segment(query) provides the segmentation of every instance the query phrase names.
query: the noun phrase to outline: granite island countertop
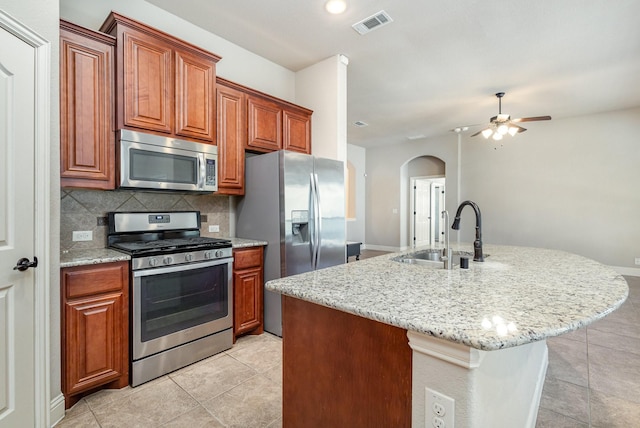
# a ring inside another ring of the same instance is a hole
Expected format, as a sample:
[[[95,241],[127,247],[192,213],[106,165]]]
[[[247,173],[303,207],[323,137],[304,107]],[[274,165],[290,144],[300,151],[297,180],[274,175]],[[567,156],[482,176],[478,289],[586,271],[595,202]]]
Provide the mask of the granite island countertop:
[[[628,285],[622,276],[609,267],[584,257],[562,251],[537,248],[489,245],[484,244],[485,262],[469,262],[469,269],[444,270],[393,261],[394,257],[414,251],[399,252],[270,281],[265,286],[269,290],[409,330],[488,351],[522,345],[575,330],[603,317],[619,307],[628,296]],[[472,251],[472,245],[461,245],[457,250]]]

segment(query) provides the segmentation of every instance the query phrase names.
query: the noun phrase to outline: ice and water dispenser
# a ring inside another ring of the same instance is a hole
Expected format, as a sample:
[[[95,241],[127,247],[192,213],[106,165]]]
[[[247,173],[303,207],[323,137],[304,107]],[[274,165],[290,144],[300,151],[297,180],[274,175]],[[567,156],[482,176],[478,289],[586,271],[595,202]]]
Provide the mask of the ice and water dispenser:
[[[293,210],[291,213],[292,235],[292,240],[293,244],[301,244],[309,242],[309,210]]]

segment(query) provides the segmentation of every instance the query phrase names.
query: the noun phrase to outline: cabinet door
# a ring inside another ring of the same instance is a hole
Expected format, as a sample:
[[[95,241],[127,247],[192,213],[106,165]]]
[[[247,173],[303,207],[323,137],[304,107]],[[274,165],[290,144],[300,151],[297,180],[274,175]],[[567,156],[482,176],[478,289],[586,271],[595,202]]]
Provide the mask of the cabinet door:
[[[127,27],[123,34],[123,76],[122,89],[123,99],[118,102],[123,104],[119,111],[123,115],[118,119],[123,121],[122,125],[126,127],[133,127],[167,133],[172,133],[172,125],[174,90],[172,70],[172,47],[160,39]]]
[[[245,163],[244,150],[246,138],[246,97],[241,91],[218,84],[217,89],[217,122],[218,168],[218,194],[244,194],[244,179]]]
[[[277,104],[261,98],[248,96],[248,135],[247,148],[267,152],[280,150],[282,147],[282,108]]]
[[[69,408],[81,397],[80,393],[102,385],[113,388],[122,388],[128,384],[129,368],[128,312],[129,262],[115,262],[111,263],[63,268],[61,272],[62,324],[62,388],[66,398],[65,405]]]
[[[262,268],[258,267],[234,272],[234,328],[236,336],[241,334],[259,328],[262,333],[263,308],[262,297]]]
[[[63,23],[60,34],[60,111],[61,187],[79,187],[99,189],[115,189],[115,156],[113,100],[114,86],[114,49],[115,39],[105,35],[99,35],[71,24]]]
[[[64,307],[66,332],[65,339],[65,393],[71,395],[115,380],[127,372],[122,356],[125,351],[124,347],[128,346],[126,338],[122,336],[124,302],[123,293],[118,293],[90,299],[67,302]]]
[[[309,115],[288,110],[285,109],[283,113],[283,150],[290,150],[310,154],[311,152],[311,118]]]
[[[176,111],[176,135],[197,138],[213,143],[215,135],[215,70],[216,64],[213,60],[184,51],[175,50],[176,70],[176,103],[175,107]]]

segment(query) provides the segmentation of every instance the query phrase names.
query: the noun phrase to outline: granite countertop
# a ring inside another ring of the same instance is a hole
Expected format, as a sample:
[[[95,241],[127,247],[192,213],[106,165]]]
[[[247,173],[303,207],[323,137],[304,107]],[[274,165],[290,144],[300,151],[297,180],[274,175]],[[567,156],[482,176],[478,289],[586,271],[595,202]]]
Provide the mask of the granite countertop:
[[[628,286],[624,278],[612,269],[587,258],[562,251],[536,248],[484,245],[485,262],[469,262],[469,269],[444,270],[413,264],[400,263],[390,259],[412,251],[389,254],[271,281],[265,287],[269,290],[395,326],[484,350],[494,350],[521,345],[572,331],[585,326],[617,309],[627,298]],[[472,245],[460,245],[459,250],[472,251]]]
[[[60,256],[60,267],[62,268],[120,261],[126,261],[132,258],[128,255],[118,251],[106,248],[100,249],[76,250],[63,251]],[[233,248],[242,248],[260,246],[268,245],[265,241],[241,238],[223,238],[231,241]]]
[[[63,268],[77,266],[96,264],[130,260],[130,256],[121,252],[110,249],[104,248],[102,249],[75,250],[63,251],[60,256],[60,267]]]
[[[251,239],[243,238],[223,238],[225,239],[229,239],[232,243],[233,248],[242,248],[260,246],[267,246],[268,242],[260,240]]]

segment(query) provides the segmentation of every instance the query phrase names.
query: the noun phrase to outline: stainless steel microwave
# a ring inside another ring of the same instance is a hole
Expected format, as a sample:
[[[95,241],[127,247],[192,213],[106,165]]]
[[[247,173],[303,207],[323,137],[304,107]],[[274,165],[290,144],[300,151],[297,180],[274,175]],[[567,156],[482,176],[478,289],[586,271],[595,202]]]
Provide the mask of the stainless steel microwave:
[[[119,164],[120,184],[121,188],[213,192],[217,191],[217,147],[213,145],[169,138],[151,134],[126,130],[118,130],[119,152]]]

